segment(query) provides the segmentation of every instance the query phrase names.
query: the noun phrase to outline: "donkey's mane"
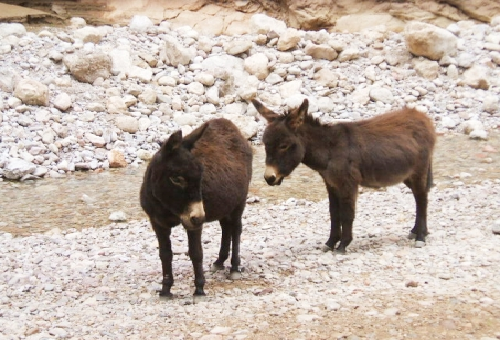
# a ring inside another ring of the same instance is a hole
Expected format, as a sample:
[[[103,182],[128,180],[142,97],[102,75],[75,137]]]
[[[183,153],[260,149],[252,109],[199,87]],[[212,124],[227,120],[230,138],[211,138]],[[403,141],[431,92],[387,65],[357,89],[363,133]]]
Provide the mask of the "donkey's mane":
[[[318,118],[314,118],[311,114],[307,113],[305,115],[305,119],[304,123],[314,126],[328,126],[331,124],[322,124],[319,119],[319,116]],[[290,112],[285,112],[287,113],[281,114],[279,116],[279,121],[284,121],[290,114]]]

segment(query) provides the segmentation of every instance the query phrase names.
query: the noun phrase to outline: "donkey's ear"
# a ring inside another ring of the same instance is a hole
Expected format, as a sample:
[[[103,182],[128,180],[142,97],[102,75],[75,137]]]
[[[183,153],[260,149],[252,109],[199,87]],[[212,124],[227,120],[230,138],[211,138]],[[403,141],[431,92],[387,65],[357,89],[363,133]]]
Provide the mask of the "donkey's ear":
[[[180,146],[182,141],[182,132],[180,129],[178,132],[172,133],[168,140],[162,144],[161,149],[161,153],[164,155],[169,153]]]
[[[252,98],[252,102],[254,106],[261,115],[266,119],[268,123],[271,123],[279,117],[280,115],[271,110],[267,108],[261,103],[257,100]]]
[[[196,141],[200,140],[199,139],[203,134],[209,124],[210,123],[206,123],[204,124],[193,131],[187,136],[186,136],[182,142],[183,147],[187,148],[188,150],[192,149]]]
[[[301,126],[305,121],[306,117],[308,113],[308,99],[306,98],[299,107],[299,108],[292,110],[287,116],[287,125],[293,130],[295,130]]]

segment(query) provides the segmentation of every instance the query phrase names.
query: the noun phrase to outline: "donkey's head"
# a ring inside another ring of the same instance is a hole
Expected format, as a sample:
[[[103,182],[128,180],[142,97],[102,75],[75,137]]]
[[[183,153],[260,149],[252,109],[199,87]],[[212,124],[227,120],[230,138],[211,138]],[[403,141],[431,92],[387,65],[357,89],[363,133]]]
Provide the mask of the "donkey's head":
[[[181,130],[173,133],[170,137],[163,145],[151,163],[151,185],[153,196],[160,201],[163,207],[180,218],[182,225],[187,229],[196,229],[200,228],[205,220],[205,215],[202,198],[202,190],[201,186],[203,171],[203,167],[199,160],[190,152],[194,144],[202,135],[207,125],[205,124],[183,139]]]
[[[263,141],[265,145],[266,155],[266,168],[264,176],[266,181],[269,185],[280,185],[284,178],[289,175],[301,162],[304,158],[305,152],[305,147],[298,134],[298,130],[304,123],[307,117],[308,105],[308,100],[304,99],[303,103],[297,108],[291,110],[282,116],[267,108],[258,101],[254,99],[252,102],[259,113],[267,120],[268,124],[264,132]]]

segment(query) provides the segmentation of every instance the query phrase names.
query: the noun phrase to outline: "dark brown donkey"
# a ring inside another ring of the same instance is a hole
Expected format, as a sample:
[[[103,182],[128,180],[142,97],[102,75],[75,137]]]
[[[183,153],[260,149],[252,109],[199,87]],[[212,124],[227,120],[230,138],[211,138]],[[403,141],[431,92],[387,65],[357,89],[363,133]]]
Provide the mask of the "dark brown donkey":
[[[174,281],[172,273],[172,253],[170,237],[172,227],[182,224],[188,233],[189,255],[193,265],[195,280],[195,297],[205,295],[204,290],[205,277],[203,271],[202,228],[203,223],[219,220],[222,230],[221,246],[219,256],[211,269],[223,269],[232,243],[231,266],[231,279],[240,278],[240,237],[242,230],[241,216],[244,210],[252,171],[252,151],[250,145],[233,123],[225,119],[214,119],[204,124],[183,139],[181,131],[172,134],[152,159],[146,171],[140,193],[141,206],[148,215],[158,240],[163,276],[160,296],[172,297],[171,290]]]
[[[301,162],[319,173],[325,181],[329,197],[331,221],[330,237],[326,243],[325,251],[334,249],[340,240],[337,251],[343,252],[353,239],[352,226],[355,214],[355,206],[359,185],[367,187],[384,187],[403,182],[412,190],[416,203],[416,221],[409,237],[416,238],[415,247],[424,247],[427,233],[427,195],[432,183],[432,156],[436,139],[433,123],[425,114],[412,109],[406,108],[358,122],[344,122],[332,125],[323,125],[308,114],[308,102],[306,98],[300,106],[284,115],[280,115],[266,108],[258,100],[253,100],[253,104],[261,115],[268,121],[263,137],[266,153],[266,163],[265,178],[269,185],[279,185]]]

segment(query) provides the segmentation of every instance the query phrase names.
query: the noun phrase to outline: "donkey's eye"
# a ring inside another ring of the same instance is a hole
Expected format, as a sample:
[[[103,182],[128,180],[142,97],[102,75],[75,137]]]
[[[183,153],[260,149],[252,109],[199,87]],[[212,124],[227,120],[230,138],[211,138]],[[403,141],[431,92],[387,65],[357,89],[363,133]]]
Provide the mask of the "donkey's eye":
[[[282,151],[286,151],[290,146],[289,144],[282,144],[279,146],[279,150]]]
[[[177,186],[184,187],[186,186],[186,180],[181,176],[172,176],[171,178],[170,176],[170,181],[175,185]]]

